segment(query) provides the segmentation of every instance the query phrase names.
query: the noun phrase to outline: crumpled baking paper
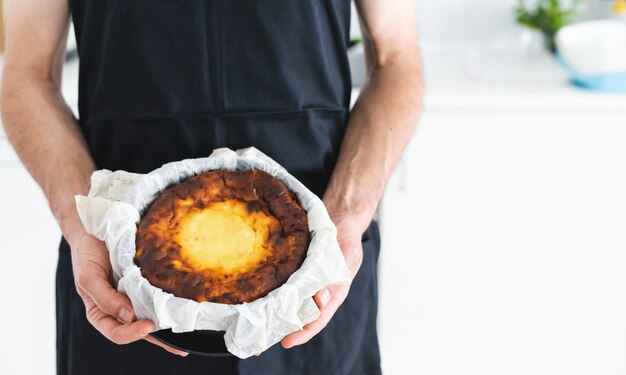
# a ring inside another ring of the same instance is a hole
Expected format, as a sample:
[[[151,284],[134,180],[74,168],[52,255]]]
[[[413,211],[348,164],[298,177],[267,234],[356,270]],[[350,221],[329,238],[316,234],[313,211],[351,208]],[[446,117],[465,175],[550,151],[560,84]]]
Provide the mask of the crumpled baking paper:
[[[311,296],[328,285],[349,284],[351,277],[336,238],[336,229],[320,199],[276,162],[254,147],[234,151],[227,148],[215,149],[209,157],[185,160],[169,163],[147,174],[138,174],[121,171],[98,170],[91,176],[91,186],[88,196],[75,196],[77,209],[82,222],[88,232],[107,244],[117,289],[129,297],[138,318],[152,320],[157,330],[171,328],[173,332],[187,332],[195,330],[210,330],[225,331],[224,341],[229,352],[241,358],[261,353],[290,333],[300,330],[306,324],[318,318],[320,312]],[[311,240],[304,263],[284,284],[264,297],[249,303],[234,305],[196,301],[177,297],[149,284],[133,261],[135,254],[135,236],[140,217],[154,199],[166,188],[205,171],[217,169],[230,170],[260,169],[271,174],[283,182],[297,197],[308,214],[308,223]]]

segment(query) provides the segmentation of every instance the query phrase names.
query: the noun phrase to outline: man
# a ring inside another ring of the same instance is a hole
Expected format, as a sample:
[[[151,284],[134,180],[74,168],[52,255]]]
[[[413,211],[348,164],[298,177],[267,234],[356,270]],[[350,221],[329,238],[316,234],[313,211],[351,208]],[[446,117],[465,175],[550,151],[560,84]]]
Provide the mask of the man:
[[[43,190],[63,232],[57,272],[57,371],[61,374],[247,374],[380,374],[380,363],[376,333],[376,265],[380,243],[377,223],[372,220],[386,183],[417,123],[422,95],[422,81],[414,2],[409,0],[355,0],[364,36],[368,79],[352,112],[348,113],[351,86],[346,52],[349,36],[350,0],[46,0],[13,0],[7,2],[7,38],[2,87],[2,117],[6,132],[22,161]],[[145,173],[169,161],[205,156],[218,147],[240,148],[255,146],[278,162],[322,198],[338,230],[339,243],[354,278],[351,286],[329,286],[314,296],[322,316],[257,357],[245,360],[192,356],[156,341],[149,333],[155,328],[150,321],[136,319],[130,300],[111,285],[111,270],[105,245],[86,233],[77,216],[73,196],[88,192],[90,174],[99,168]],[[80,59],[79,92],[79,119],[75,118],[59,93],[70,16],[74,22]]]

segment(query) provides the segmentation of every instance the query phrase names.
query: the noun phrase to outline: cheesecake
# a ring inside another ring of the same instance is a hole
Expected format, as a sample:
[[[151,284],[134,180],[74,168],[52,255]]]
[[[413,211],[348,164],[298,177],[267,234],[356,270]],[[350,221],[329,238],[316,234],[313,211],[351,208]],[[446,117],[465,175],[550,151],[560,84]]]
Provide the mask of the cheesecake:
[[[142,274],[151,284],[176,296],[202,302],[206,301],[229,304],[238,304],[251,302],[266,295],[283,284],[304,262],[310,241],[307,214],[296,197],[280,180],[261,170],[236,171],[216,170],[202,173],[165,190],[153,201],[139,222],[136,237],[136,253],[134,259]]]

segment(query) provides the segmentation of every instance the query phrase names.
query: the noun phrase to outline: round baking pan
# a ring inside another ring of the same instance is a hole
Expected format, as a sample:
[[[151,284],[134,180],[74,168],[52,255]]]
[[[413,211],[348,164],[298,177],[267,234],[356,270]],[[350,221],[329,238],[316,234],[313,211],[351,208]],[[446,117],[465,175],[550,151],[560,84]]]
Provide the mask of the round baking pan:
[[[200,330],[181,333],[174,333],[169,329],[153,332],[151,335],[159,341],[177,349],[193,354],[214,357],[222,357],[233,356],[227,350],[224,341],[224,331]]]

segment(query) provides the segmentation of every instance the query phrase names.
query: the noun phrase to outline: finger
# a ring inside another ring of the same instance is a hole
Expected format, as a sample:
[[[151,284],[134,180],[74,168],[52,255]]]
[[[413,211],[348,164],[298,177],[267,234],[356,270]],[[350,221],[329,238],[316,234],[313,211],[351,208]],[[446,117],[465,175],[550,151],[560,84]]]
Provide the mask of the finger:
[[[330,300],[334,297],[336,301],[338,301],[340,306],[345,299],[349,291],[350,287],[349,285],[331,285],[321,290],[314,296],[314,300],[321,311],[329,304]]]
[[[314,336],[322,330],[327,324],[333,312],[330,311],[332,301],[332,297],[329,303],[328,309],[324,309],[319,317],[314,321],[308,324],[301,330],[293,333],[287,336],[281,340],[281,343],[284,348],[290,348],[294,346],[303,344],[307,342]]]
[[[85,302],[87,310],[87,317],[90,323],[109,340],[120,345],[130,343],[146,337],[151,332],[154,330],[154,324],[147,320],[140,320],[129,323],[121,323],[115,318],[101,311],[95,303],[88,298]]]
[[[162,348],[170,353],[181,356],[185,357],[190,354],[189,353],[181,350],[176,349],[168,345],[161,342],[153,337],[149,335],[143,339],[153,344]]]
[[[140,320],[130,323],[121,323],[111,316],[108,316],[101,319],[101,323],[95,326],[102,332],[107,332],[109,339],[113,342],[120,345],[126,344],[137,341],[148,336],[150,332],[152,332],[154,328],[153,323],[147,320]]]
[[[328,302],[321,310],[320,316],[314,321],[306,325],[302,330],[293,333],[280,340],[284,348],[290,348],[294,346],[304,344],[317,334],[326,326],[345,298],[345,294],[343,297],[340,293],[333,294]]]
[[[127,296],[115,290],[111,285],[109,280],[102,276],[96,274],[92,274],[86,277],[80,277],[77,283],[79,288],[88,295],[101,311],[111,316],[115,317],[122,322],[129,323],[135,320],[135,315],[130,301]]]
[[[314,300],[319,308],[321,309],[325,307],[329,301],[331,297],[331,292],[329,288],[325,288],[320,291],[314,296]]]

